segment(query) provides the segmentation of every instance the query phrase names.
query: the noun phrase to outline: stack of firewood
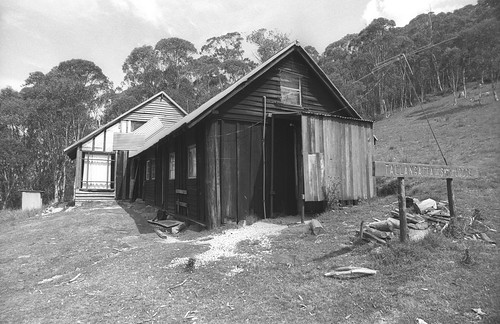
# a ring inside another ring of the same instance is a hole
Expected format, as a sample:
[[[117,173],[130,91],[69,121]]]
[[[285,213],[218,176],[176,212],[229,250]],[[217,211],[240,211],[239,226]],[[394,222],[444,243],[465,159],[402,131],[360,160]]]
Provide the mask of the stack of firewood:
[[[426,230],[440,231],[443,232],[449,225],[451,217],[447,201],[436,201],[431,198],[421,201],[415,198],[406,197],[406,204],[407,208],[405,212],[407,223],[407,227],[411,230],[421,231]],[[389,215],[390,217],[385,220],[374,219],[375,221],[366,225],[362,222],[358,235],[365,240],[383,244],[392,239],[399,230],[400,226],[399,213],[399,209],[393,209]],[[496,232],[495,229],[490,228],[481,222],[482,218],[478,209],[476,209],[470,220],[466,217],[458,216],[461,221],[461,233],[465,239],[478,239],[495,245],[495,241],[490,238],[486,233],[489,232]],[[415,232],[414,231],[415,237],[424,237]]]
[[[449,222],[450,214],[447,208],[447,202],[442,201],[438,202],[432,199],[428,199],[421,201],[415,198],[407,197],[406,200],[407,210],[405,211],[408,228],[412,230],[427,230],[432,226],[441,228]],[[376,221],[370,223],[365,226],[363,221],[359,232],[361,237],[366,240],[383,244],[395,237],[394,232],[399,231],[400,225],[399,214],[399,210],[395,209],[390,212],[390,217],[385,220],[374,219]]]

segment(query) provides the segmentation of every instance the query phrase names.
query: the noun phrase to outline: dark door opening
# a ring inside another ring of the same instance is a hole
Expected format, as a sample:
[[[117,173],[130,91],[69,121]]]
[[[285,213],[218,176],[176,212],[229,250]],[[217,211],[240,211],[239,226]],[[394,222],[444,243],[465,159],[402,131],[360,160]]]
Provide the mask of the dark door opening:
[[[273,150],[272,154],[273,172],[272,204],[273,214],[295,215],[298,213],[297,206],[297,190],[299,181],[298,174],[297,154],[298,148],[297,144],[300,139],[300,122],[290,119],[281,119],[275,118],[273,124]]]

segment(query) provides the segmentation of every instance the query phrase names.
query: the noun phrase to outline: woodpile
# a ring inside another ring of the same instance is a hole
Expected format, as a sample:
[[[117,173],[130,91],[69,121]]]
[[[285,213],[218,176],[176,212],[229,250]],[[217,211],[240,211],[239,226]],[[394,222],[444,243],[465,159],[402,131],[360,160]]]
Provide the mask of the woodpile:
[[[407,227],[411,230],[418,231],[428,231],[430,227],[441,227],[448,223],[450,219],[450,214],[447,208],[447,202],[442,201],[438,202],[430,198],[423,201],[410,197],[406,197],[406,203],[407,207],[406,214]],[[362,223],[359,233],[361,238],[365,240],[382,244],[386,244],[390,240],[394,238],[396,233],[399,233],[400,226],[399,213],[399,209],[394,209],[389,214],[387,219],[383,220],[375,219],[375,221],[367,224],[366,226]],[[425,236],[426,232],[420,232],[413,236],[417,237],[421,237]]]
[[[407,207],[406,214],[407,226],[410,231],[410,237],[421,238],[425,236],[426,232],[430,230],[443,232],[449,225],[451,217],[447,201],[436,201],[430,198],[422,201],[411,197],[406,197],[406,203]],[[399,233],[400,226],[399,213],[399,209],[394,209],[389,213],[388,218],[384,220],[374,219],[376,221],[366,224],[362,222],[358,235],[364,240],[376,243],[385,244]],[[481,222],[481,215],[477,208],[470,219],[465,220],[463,234],[465,239],[482,240],[488,243],[496,244],[486,233],[495,230],[488,227]]]

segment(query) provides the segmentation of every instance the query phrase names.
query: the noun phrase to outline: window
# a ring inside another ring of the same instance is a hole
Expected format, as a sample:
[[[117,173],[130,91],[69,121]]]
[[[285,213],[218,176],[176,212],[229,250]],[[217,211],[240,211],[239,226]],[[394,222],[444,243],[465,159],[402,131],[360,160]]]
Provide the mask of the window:
[[[171,152],[169,155],[169,180],[174,180],[175,178],[175,152]]]
[[[150,180],[151,168],[151,161],[149,160],[147,160],[146,165],[146,174],[145,176],[146,180]]]
[[[152,180],[155,180],[156,172],[156,166],[155,159],[152,159],[150,165],[150,177],[151,175],[150,179]]]
[[[135,121],[131,121],[131,126],[130,124],[131,132],[132,132],[139,128],[140,127],[145,124],[145,122]]]
[[[299,106],[303,105],[302,104],[301,99],[301,80],[299,75],[292,73],[281,71],[280,76],[281,103]]]
[[[196,178],[196,145],[192,145],[188,147],[188,178],[192,179],[195,178]]]

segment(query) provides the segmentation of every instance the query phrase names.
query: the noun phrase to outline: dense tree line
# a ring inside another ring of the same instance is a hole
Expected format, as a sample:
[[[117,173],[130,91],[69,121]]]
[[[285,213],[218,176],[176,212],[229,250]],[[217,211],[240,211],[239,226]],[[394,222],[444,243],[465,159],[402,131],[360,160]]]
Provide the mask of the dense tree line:
[[[460,93],[467,96],[467,84],[473,82],[490,84],[497,100],[495,85],[500,75],[500,23],[498,17],[499,0],[479,1],[478,5],[469,5],[453,12],[436,14],[431,13],[418,15],[404,27],[396,28],[394,21],[383,18],[376,19],[358,34],[351,34],[329,45],[319,59],[319,64],[360,113],[373,118],[379,114],[413,105],[420,101],[424,101],[429,94],[454,93],[456,99]]]
[[[124,79],[120,87],[115,87],[94,63],[78,59],[62,62],[46,74],[34,72],[29,75],[23,88],[18,92],[10,88],[0,89],[0,208],[20,206],[20,189],[43,189],[47,200],[61,201],[70,198],[74,168],[70,167],[71,162],[63,153],[63,149],[95,129],[160,91],[164,91],[186,110],[191,111],[216,94],[223,90],[278,51],[290,43],[289,36],[278,31],[259,29],[251,33],[245,38],[237,31],[209,38],[199,50],[188,40],[173,37],[159,40],[155,45],[145,45],[133,49],[123,64]],[[305,46],[306,50],[359,112],[368,118],[413,105],[430,95],[450,93],[467,95],[467,86],[472,82],[490,84],[496,97],[495,85],[500,75],[500,6],[498,0],[483,0],[450,13],[424,14],[415,17],[407,26],[396,28],[394,21],[383,18],[377,18],[359,33],[348,35],[328,46],[321,55],[313,46]],[[246,42],[255,48],[254,52],[246,54],[243,48]]]

